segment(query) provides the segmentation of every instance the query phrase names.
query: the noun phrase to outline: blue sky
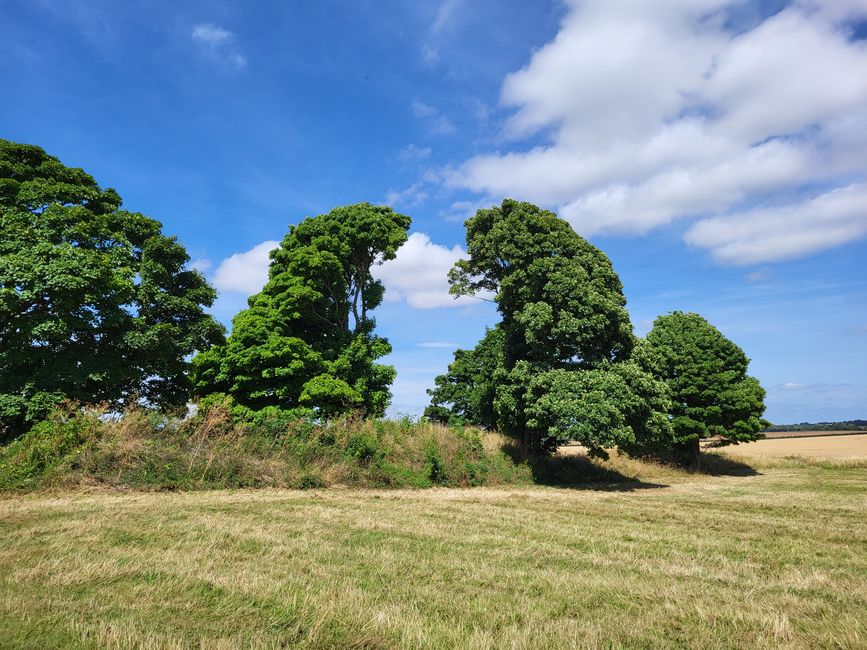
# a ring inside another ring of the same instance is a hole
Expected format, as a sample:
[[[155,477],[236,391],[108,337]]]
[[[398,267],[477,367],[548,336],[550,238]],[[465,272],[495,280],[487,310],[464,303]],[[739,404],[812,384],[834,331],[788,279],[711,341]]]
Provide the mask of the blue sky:
[[[675,309],[698,311],[744,348],[768,393],[768,418],[776,422],[867,418],[867,61],[867,10],[859,0],[764,2],[713,0],[520,0],[323,1],[317,2],[119,2],[74,0],[0,1],[1,136],[33,143],[119,190],[127,207],[160,219],[222,292],[214,313],[226,323],[261,284],[268,249],[293,222],[356,201],[387,202],[413,218],[412,237],[395,262],[380,270],[389,293],[377,316],[380,331],[392,341],[398,374],[393,412],[418,413],[434,376],[444,370],[455,346],[470,347],[497,318],[492,304],[469,300],[456,304],[446,296],[445,271],[463,253],[463,218],[510,195],[554,209],[611,257],[623,281],[636,331],[644,335],[657,315]]]

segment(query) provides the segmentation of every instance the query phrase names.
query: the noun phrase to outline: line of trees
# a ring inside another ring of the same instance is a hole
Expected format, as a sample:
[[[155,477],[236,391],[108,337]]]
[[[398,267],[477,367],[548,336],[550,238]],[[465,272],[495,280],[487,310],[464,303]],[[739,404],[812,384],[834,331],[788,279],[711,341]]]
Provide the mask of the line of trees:
[[[765,432],[787,432],[810,431],[867,431],[867,420],[849,420],[851,421],[823,422],[814,423],[804,422],[796,424],[789,424],[771,425],[764,429]]]
[[[233,320],[231,336],[207,313],[216,293],[200,273],[189,268],[189,256],[175,238],[163,235],[161,223],[123,208],[117,191],[101,188],[84,170],[68,168],[38,147],[0,140],[0,427],[6,439],[23,433],[62,400],[117,405],[139,400],[163,409],[181,409],[190,398],[231,403],[235,417],[249,419],[273,413],[326,419],[349,411],[380,418],[389,404],[394,368],[376,362],[392,350],[387,340],[375,334],[373,311],[382,301],[385,287],[371,275],[371,267],[393,258],[406,239],[411,219],[386,207],[363,203],[341,207],[293,225],[271,257],[268,282]],[[472,350],[458,350],[446,374],[437,377],[427,418],[495,427],[519,441],[524,454],[548,453],[565,442],[578,441],[599,457],[616,447],[634,454],[680,446],[691,450],[697,465],[699,439],[712,436],[734,443],[761,436],[764,391],[747,373],[748,360],[742,351],[699,315],[676,312],[660,317],[645,340],[634,337],[620,281],[608,258],[553,213],[528,203],[506,200],[501,205],[481,210],[466,222],[468,258],[458,262],[448,276],[455,296],[492,291],[501,319]]]

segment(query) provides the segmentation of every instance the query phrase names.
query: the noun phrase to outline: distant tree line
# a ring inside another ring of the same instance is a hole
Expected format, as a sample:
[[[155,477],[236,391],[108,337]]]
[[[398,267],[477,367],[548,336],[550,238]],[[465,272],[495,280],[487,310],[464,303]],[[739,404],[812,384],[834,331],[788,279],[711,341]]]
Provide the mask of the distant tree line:
[[[785,432],[808,431],[867,431],[867,420],[851,420],[849,421],[808,423],[772,425],[762,430],[765,432]]]
[[[411,220],[388,207],[359,202],[293,224],[271,258],[268,281],[233,320],[231,335],[206,312],[217,294],[201,273],[190,268],[187,251],[154,220],[123,208],[117,191],[102,188],[82,170],[69,168],[37,147],[0,140],[0,437],[15,438],[40,421],[62,400],[116,405],[141,402],[163,410],[182,409],[190,399],[227,404],[236,418],[298,417],[324,421],[347,412],[377,419],[387,411],[395,369],[376,362],[392,350],[387,340],[377,335],[372,313],[383,300],[385,288],[371,273],[373,266],[394,258],[406,238]],[[454,296],[492,292],[501,319],[472,350],[458,350],[446,373],[437,377],[425,415],[431,420],[496,428],[515,439],[525,455],[550,453],[565,442],[580,442],[593,455],[605,457],[611,448],[637,454],[677,448],[689,451],[694,465],[699,463],[699,441],[710,436],[732,444],[761,437],[764,390],[747,372],[748,360],[743,351],[698,314],[675,312],[659,317],[644,340],[634,335],[621,283],[608,257],[550,211],[509,198],[466,221],[467,259],[459,260],[448,276]]]

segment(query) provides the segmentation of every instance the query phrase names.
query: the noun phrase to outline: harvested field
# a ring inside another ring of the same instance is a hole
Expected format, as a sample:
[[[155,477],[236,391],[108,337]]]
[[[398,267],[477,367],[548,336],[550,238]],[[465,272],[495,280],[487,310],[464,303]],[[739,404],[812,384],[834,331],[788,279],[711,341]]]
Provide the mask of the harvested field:
[[[172,493],[111,492],[10,495],[0,496],[0,646],[14,648],[219,648],[335,647],[380,648],[821,647],[862,648],[867,644],[867,464],[776,461],[737,468],[740,475],[697,475],[629,461],[639,475],[634,482],[572,489],[532,488],[435,489],[419,491],[275,490]]]
[[[867,458],[867,433],[848,435],[824,435],[809,437],[770,438],[754,442],[724,447],[720,450],[726,454],[734,457],[779,458],[794,456],[810,458],[841,459],[860,459]]]
[[[807,437],[836,436],[854,435],[863,434],[867,434],[867,431],[840,430],[838,431],[781,431],[765,432],[766,439],[792,438]]]

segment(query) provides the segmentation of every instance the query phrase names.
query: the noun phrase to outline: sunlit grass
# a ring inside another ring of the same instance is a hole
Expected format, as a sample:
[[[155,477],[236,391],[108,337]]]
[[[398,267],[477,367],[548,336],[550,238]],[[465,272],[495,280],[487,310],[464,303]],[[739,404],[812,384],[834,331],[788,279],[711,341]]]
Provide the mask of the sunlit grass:
[[[522,487],[377,491],[326,490],[302,491],[271,490],[170,493],[111,492],[8,495],[0,498],[0,647],[488,647],[864,647],[867,642],[867,497],[864,464],[771,463],[740,475],[699,476],[674,468],[615,458],[618,471],[634,481],[590,484],[588,490]]]

